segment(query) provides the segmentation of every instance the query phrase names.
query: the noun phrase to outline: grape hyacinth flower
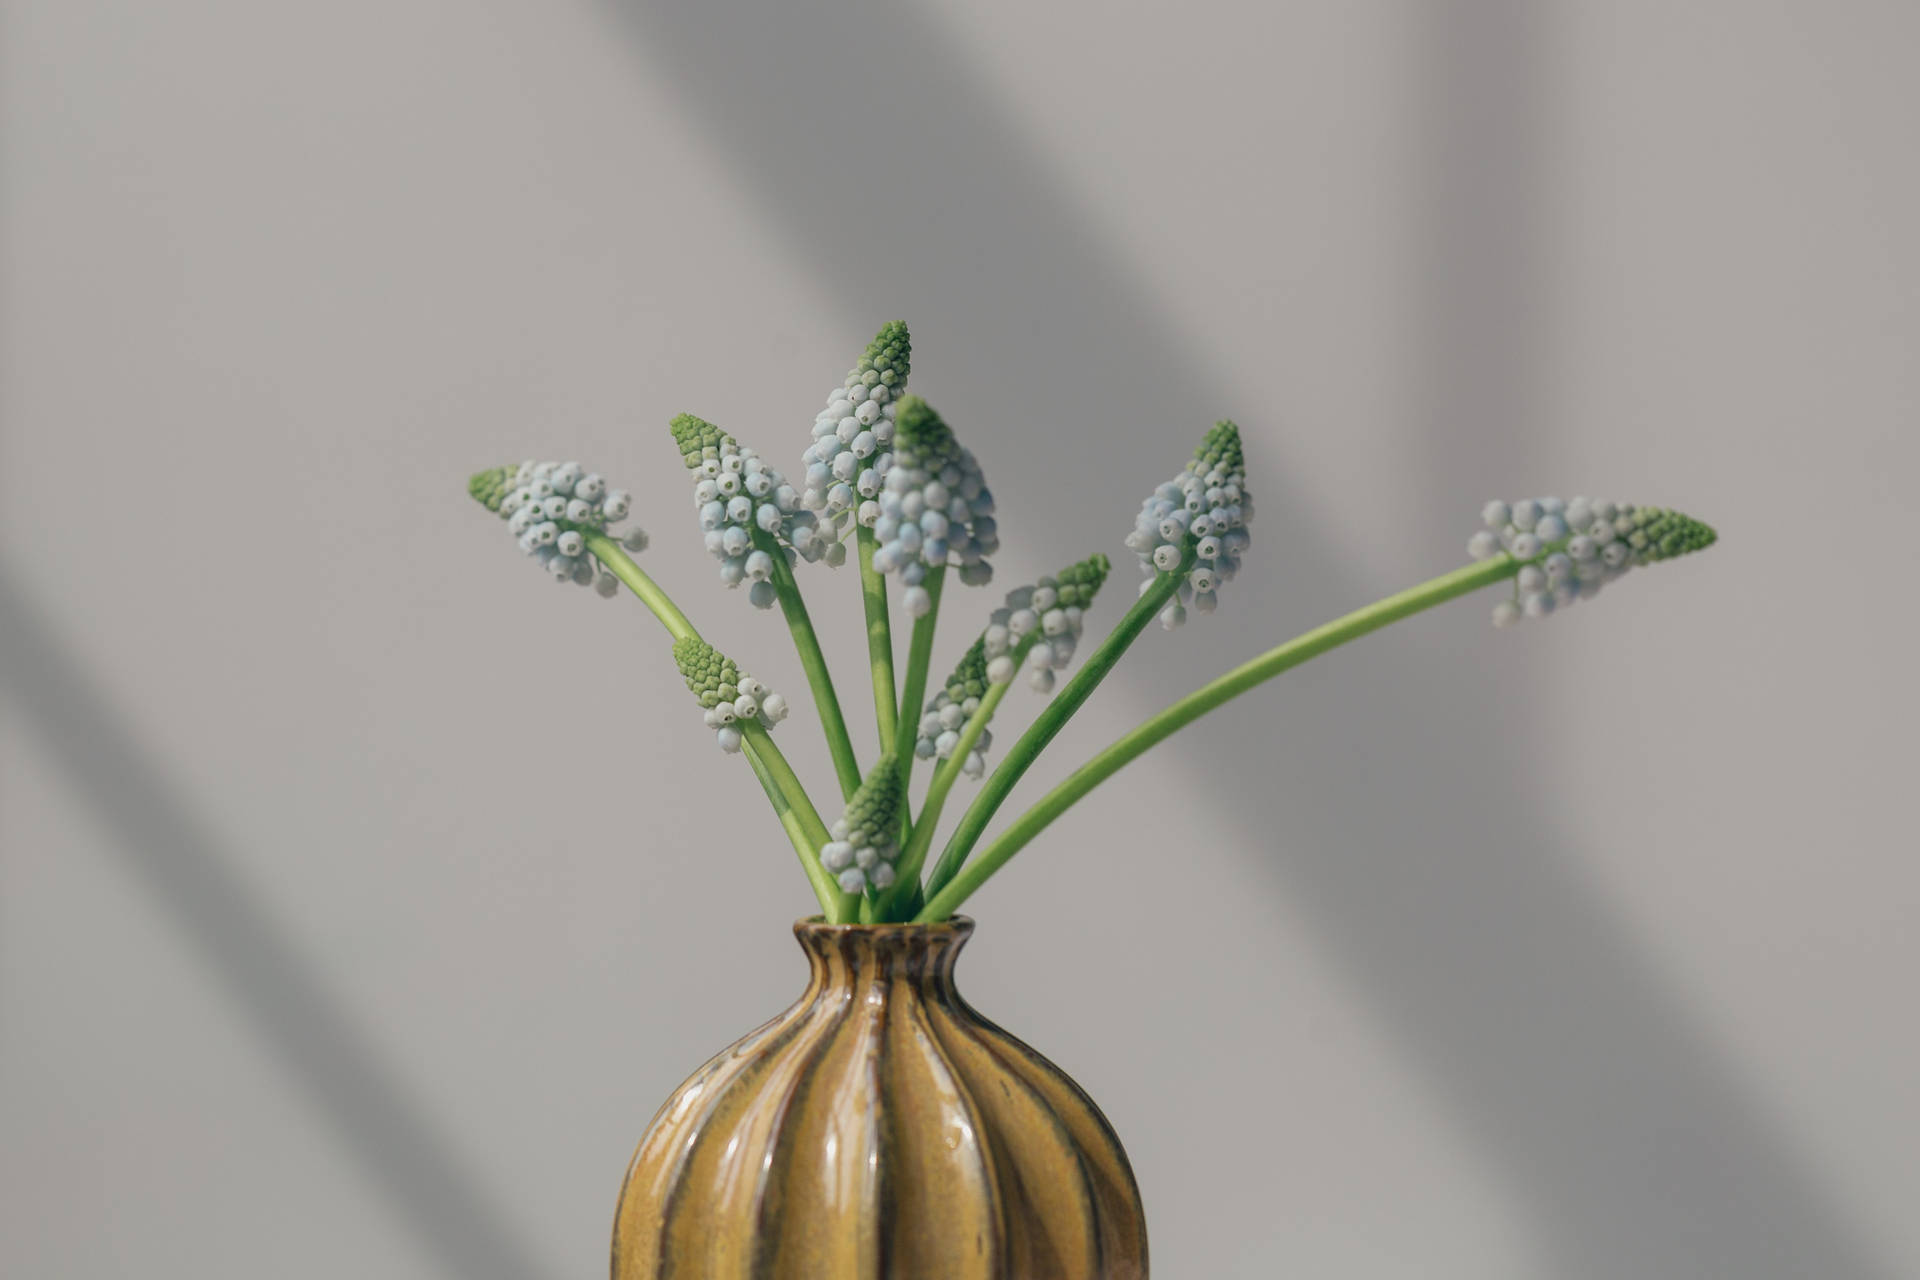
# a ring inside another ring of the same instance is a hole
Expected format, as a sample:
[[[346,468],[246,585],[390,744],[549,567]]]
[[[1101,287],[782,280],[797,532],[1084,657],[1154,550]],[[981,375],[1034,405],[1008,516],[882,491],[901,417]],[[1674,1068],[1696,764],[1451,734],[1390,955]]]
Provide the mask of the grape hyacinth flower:
[[[978,708],[991,683],[987,676],[988,661],[984,632],[966,651],[943,686],[928,703],[919,724],[914,750],[919,759],[948,759],[957,747],[963,726]],[[991,730],[983,729],[973,750],[962,764],[967,776],[978,777],[984,772],[986,751],[992,742]]]
[[[883,754],[848,801],[844,815],[829,828],[832,839],[819,850],[820,860],[845,893],[860,894],[870,887],[882,891],[894,884],[903,786],[894,753]]]
[[[1098,554],[1061,571],[1057,577],[1042,577],[1035,585],[1019,587],[1006,594],[1005,603],[990,615],[989,624],[964,655],[943,688],[930,700],[918,725],[915,754],[921,758],[948,759],[959,744],[962,729],[992,685],[1010,684],[1017,672],[1022,649],[1029,671],[1028,684],[1041,694],[1052,691],[1056,673],[1070,665],[1084,625],[1084,615],[1111,570],[1108,557]],[[981,777],[992,740],[991,730],[983,729],[962,767],[967,777]]]
[[[911,346],[907,325],[896,320],[882,327],[843,384],[828,393],[826,406],[816,417],[812,432],[814,440],[802,456],[806,469],[800,503],[818,519],[825,561],[831,566],[845,562],[844,539],[854,518],[870,527],[879,516],[877,501],[891,464],[897,399],[904,393],[910,368]]]
[[[1712,545],[1718,536],[1710,526],[1672,510],[1577,497],[1569,501],[1547,497],[1514,502],[1490,501],[1482,511],[1483,528],[1470,538],[1467,551],[1476,560],[1484,561],[1503,554],[1523,563],[1515,578],[1513,597],[1494,606],[1492,618],[1495,627],[1509,627],[1525,617],[1544,618],[1560,608],[1597,595],[1603,586],[1637,567],[1677,557]]]
[[[740,752],[743,738],[739,723],[756,723],[768,729],[786,717],[789,709],[783,697],[739,670],[738,666],[697,636],[686,636],[674,643],[673,656],[686,684],[706,712],[706,725],[716,731],[718,744],[727,753]]]
[[[767,610],[777,601],[771,552],[753,547],[755,529],[791,546],[797,554],[809,560],[819,559],[826,549],[814,516],[801,508],[799,495],[778,470],[716,426],[689,413],[674,418],[669,426],[687,468],[695,473],[694,501],[708,551],[720,562],[720,578],[730,589],[748,581],[750,603]]]
[[[610,597],[618,591],[618,579],[585,547],[588,533],[610,534],[610,526],[627,517],[632,498],[624,490],[610,489],[600,475],[585,471],[578,462],[526,461],[516,467],[502,466],[477,472],[469,479],[469,495],[505,520],[523,552],[532,557],[558,581],[594,586],[602,597]],[[635,526],[620,539],[622,547],[631,552],[643,551],[649,543],[645,531]]]
[[[907,587],[902,603],[911,616],[922,617],[932,608],[928,591],[921,585],[928,568],[958,562],[961,582],[977,586],[991,580],[992,570],[987,557],[999,549],[993,497],[972,454],[957,442],[951,429],[922,398],[910,394],[897,401],[892,465],[885,473],[872,527],[880,546],[874,556],[874,568],[882,574],[896,574]]]
[[[1215,612],[1218,585],[1233,578],[1251,538],[1247,530],[1254,513],[1239,432],[1235,423],[1223,420],[1210,429],[1190,463],[1176,477],[1158,487],[1144,502],[1126,544],[1137,553],[1147,578],[1141,589],[1144,594],[1158,574],[1178,571],[1191,551],[1194,564],[1159,617],[1168,631],[1185,623],[1188,603],[1199,613]]]

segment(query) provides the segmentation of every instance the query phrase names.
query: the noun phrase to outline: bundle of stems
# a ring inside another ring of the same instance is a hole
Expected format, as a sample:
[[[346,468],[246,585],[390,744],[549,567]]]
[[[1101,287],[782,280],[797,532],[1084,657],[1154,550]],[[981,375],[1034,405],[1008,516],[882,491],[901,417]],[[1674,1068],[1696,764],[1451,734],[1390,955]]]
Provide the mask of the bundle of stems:
[[[694,483],[702,531],[728,585],[749,585],[753,604],[780,608],[799,656],[841,794],[841,817],[829,824],[773,738],[786,703],[714,650],[630,553],[646,547],[644,533],[616,538],[610,526],[626,515],[629,499],[574,464],[527,463],[478,473],[469,492],[508,521],[523,548],[558,577],[597,585],[604,596],[625,587],[666,629],[678,664],[726,750],[744,755],[830,923],[946,920],[1053,821],[1144,752],[1207,713],[1285,672],[1390,624],[1488,586],[1512,584],[1492,615],[1501,627],[1585,600],[1625,572],[1711,545],[1713,529],[1673,511],[1575,498],[1488,503],[1467,549],[1472,561],[1275,645],[1184,695],[1107,745],[991,836],[988,831],[1028,770],[1157,617],[1170,629],[1216,608],[1218,588],[1238,572],[1253,512],[1238,427],[1216,423],[1184,469],[1146,498],[1126,539],[1146,574],[1138,596],[1062,684],[1109,562],[1099,555],[1006,595],[948,681],[928,697],[933,649],[951,584],[984,584],[998,543],[992,498],[971,455],[924,400],[905,392],[909,350],[905,325],[886,325],[818,417],[798,487],[711,423],[681,414],[672,430]],[[803,562],[843,563],[851,541],[859,578],[877,749],[863,768],[795,570]],[[1048,700],[991,771],[985,767],[992,725],[1020,668]],[[944,808],[961,776],[985,778],[933,858]],[[917,765],[928,774],[916,811],[910,800]],[[904,663],[897,663],[895,630],[907,630]]]

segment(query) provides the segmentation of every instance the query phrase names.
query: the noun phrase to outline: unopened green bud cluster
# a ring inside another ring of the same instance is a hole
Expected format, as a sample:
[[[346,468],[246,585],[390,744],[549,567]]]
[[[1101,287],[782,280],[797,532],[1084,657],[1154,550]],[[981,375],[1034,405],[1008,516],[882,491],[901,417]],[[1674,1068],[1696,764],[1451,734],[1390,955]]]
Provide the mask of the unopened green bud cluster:
[[[1193,563],[1160,618],[1169,631],[1185,623],[1188,604],[1201,614],[1215,611],[1218,585],[1233,578],[1251,539],[1247,529],[1254,515],[1239,430],[1233,422],[1223,420],[1209,430],[1188,466],[1146,498],[1125,543],[1138,554],[1147,579],[1142,585],[1143,594],[1159,574],[1178,571],[1191,554]]]
[[[1569,500],[1546,497],[1512,502],[1493,500],[1482,509],[1482,527],[1468,542],[1469,555],[1484,561],[1503,554],[1523,563],[1516,576],[1513,597],[1494,606],[1492,619],[1496,627],[1509,627],[1526,617],[1539,618],[1598,594],[1603,586],[1633,569],[1704,549],[1717,539],[1713,528],[1674,510],[1579,497]]]
[[[515,466],[500,466],[475,473],[469,480],[469,495],[505,520],[523,552],[532,557],[558,581],[594,586],[601,596],[610,597],[618,591],[618,580],[586,547],[589,534],[605,534],[629,513],[631,498],[625,491],[609,488],[602,476],[587,471],[577,462],[528,461]],[[624,548],[637,553],[647,546],[647,534],[636,526],[620,540]]]
[[[714,729],[721,749],[730,753],[740,751],[743,739],[739,723],[757,723],[768,728],[786,717],[788,709],[785,699],[752,677],[741,672],[735,663],[697,636],[686,636],[676,641],[673,648],[674,659],[688,687],[705,711],[707,727]]]
[[[901,816],[902,782],[894,753],[883,754],[849,800],[844,815],[829,828],[832,839],[818,851],[823,865],[834,876],[843,892],[858,894],[870,888],[883,891],[894,884]]]

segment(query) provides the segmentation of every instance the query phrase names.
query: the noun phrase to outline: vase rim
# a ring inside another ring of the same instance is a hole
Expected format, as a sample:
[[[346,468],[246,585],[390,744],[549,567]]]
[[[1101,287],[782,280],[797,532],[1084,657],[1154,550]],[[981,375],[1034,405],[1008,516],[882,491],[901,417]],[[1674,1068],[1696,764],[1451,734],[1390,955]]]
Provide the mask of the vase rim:
[[[976,922],[970,917],[960,914],[938,922],[851,922],[841,924],[830,924],[820,915],[797,919],[792,927],[796,936],[832,934],[896,935],[911,934],[971,934]]]

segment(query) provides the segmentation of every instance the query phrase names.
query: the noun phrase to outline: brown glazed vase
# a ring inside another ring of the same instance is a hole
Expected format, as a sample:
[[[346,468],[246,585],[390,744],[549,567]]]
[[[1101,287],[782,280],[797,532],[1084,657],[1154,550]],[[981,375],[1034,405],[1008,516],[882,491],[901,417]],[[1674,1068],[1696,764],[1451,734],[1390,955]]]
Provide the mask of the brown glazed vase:
[[[976,1013],[958,994],[952,977],[955,957],[973,930],[969,919],[930,925],[794,925],[812,969],[807,989],[790,1009],[709,1061],[664,1103],[640,1142],[620,1197],[611,1252],[613,1280],[791,1278],[951,1280],[1135,1278],[1147,1276],[1146,1222],[1123,1146],[1095,1105],[1065,1073]]]

